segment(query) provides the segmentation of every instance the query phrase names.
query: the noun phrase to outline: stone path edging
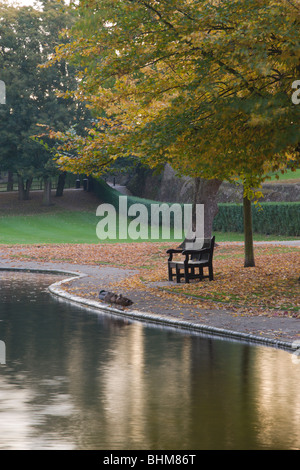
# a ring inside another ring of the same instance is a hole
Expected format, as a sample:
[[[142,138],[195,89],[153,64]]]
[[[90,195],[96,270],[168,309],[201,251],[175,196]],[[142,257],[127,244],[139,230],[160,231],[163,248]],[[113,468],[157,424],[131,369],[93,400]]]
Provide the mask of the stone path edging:
[[[86,274],[78,272],[66,271],[58,269],[27,268],[11,267],[0,267],[0,271],[21,272],[27,272],[47,274],[59,274],[68,276],[72,276],[52,284],[48,288],[51,293],[67,301],[90,308],[138,320],[177,328],[181,329],[210,334],[216,337],[220,337],[239,341],[244,341],[277,348],[292,350],[294,349],[292,342],[282,341],[246,333],[190,322],[179,320],[165,316],[161,316],[148,312],[142,312],[138,310],[123,310],[109,306],[109,305],[70,294],[61,288],[63,284],[82,277],[86,277]]]

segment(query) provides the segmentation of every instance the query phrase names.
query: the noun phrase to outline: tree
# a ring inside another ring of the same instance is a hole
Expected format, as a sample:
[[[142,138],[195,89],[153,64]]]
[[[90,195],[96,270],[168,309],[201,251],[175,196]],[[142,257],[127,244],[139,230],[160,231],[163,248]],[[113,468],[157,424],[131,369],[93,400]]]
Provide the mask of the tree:
[[[42,146],[31,137],[41,133],[42,126],[50,125],[55,129],[66,130],[75,125],[80,129],[84,128],[86,118],[88,114],[81,103],[76,103],[71,99],[65,99],[56,95],[57,90],[64,92],[70,87],[74,86],[75,77],[71,68],[64,62],[58,63],[50,69],[45,69],[39,66],[47,61],[54,52],[55,46],[62,43],[64,39],[60,38],[60,31],[72,25],[74,19],[71,11],[66,8],[62,2],[44,1],[42,10],[31,7],[14,7],[0,2],[0,64],[1,78],[6,86],[6,104],[0,108],[0,160],[1,168],[17,174],[19,186],[19,199],[28,199],[33,177],[47,178],[54,170],[52,165],[47,163],[53,159],[50,149],[54,144],[44,132],[44,139],[48,144],[48,148]],[[55,167],[56,175],[59,170]]]
[[[170,0],[82,0],[77,9],[79,17],[70,34],[71,45],[59,47],[53,60],[68,59],[83,66],[78,89],[73,92],[76,97],[89,103],[98,119],[85,140],[75,139],[69,134],[59,134],[64,149],[77,148],[77,157],[62,156],[58,161],[62,168],[98,173],[111,159],[130,154],[137,155],[153,167],[167,162],[181,174],[196,177],[208,179],[216,188],[221,181],[241,181],[244,186],[245,240],[245,266],[254,266],[253,242],[251,225],[251,200],[269,172],[285,171],[287,164],[294,169],[299,162],[299,153],[296,149],[299,142],[299,108],[291,102],[292,83],[300,72],[299,55],[300,46],[299,35],[300,10],[296,2],[281,0],[231,0],[219,1],[205,0],[201,2]]]

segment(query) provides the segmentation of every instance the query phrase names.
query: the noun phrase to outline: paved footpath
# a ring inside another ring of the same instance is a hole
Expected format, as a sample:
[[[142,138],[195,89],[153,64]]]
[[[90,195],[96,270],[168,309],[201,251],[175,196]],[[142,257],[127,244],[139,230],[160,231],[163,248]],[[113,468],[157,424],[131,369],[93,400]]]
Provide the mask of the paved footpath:
[[[268,345],[293,350],[295,346],[293,342],[300,339],[300,320],[296,318],[282,317],[272,317],[249,315],[238,316],[235,312],[217,309],[202,309],[195,305],[179,303],[175,296],[170,295],[166,298],[161,295],[161,289],[169,283],[159,285],[153,285],[151,291],[142,292],[134,290],[121,292],[135,302],[130,308],[120,309],[97,300],[95,295],[93,300],[89,292],[98,292],[102,289],[112,289],[110,284],[135,274],[133,270],[102,266],[78,265],[63,263],[50,263],[27,261],[9,261],[0,257],[0,281],[6,270],[17,270],[34,271],[39,270],[43,272],[57,273],[57,281],[49,287],[50,292],[72,302],[76,302],[101,312],[124,316],[138,320],[157,323],[166,326],[186,329],[192,331],[197,331],[204,335],[223,337],[235,340]]]

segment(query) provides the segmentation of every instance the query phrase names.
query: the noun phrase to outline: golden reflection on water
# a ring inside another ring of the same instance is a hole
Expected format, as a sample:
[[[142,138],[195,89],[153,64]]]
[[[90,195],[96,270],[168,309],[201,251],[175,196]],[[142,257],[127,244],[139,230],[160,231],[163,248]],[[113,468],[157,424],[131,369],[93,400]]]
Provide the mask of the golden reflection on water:
[[[28,434],[30,434],[31,427],[30,425],[31,421],[30,412],[27,405],[29,397],[29,391],[17,388],[7,382],[5,377],[0,376],[0,406],[1,440],[0,450],[6,449],[15,450],[21,447],[27,449]]]
[[[106,364],[102,375],[97,378],[102,382],[103,392],[103,407],[104,420],[107,424],[106,431],[110,441],[113,438],[121,447],[125,445],[128,434],[138,444],[150,445],[144,441],[145,431],[145,424],[144,417],[146,413],[146,406],[145,397],[147,393],[145,389],[146,385],[144,379],[144,358],[143,335],[143,329],[142,325],[134,325],[134,327],[129,329],[125,328],[122,333],[112,344],[110,356]]]
[[[262,349],[256,358],[255,365],[256,374],[254,378],[255,392],[257,399],[258,431],[259,439],[264,442],[266,447],[270,447],[275,441],[279,446],[281,442],[288,440],[291,449],[299,449],[300,445],[300,392],[299,381],[297,386],[291,386],[291,378],[297,374],[300,379],[300,364],[293,363],[291,356],[283,351],[278,351],[270,349]]]
[[[172,355],[165,357],[154,369],[150,374],[148,366],[145,362],[145,347],[144,328],[142,324],[134,324],[115,341],[112,348],[113,350],[102,374],[100,379],[103,385],[104,420],[107,424],[106,433],[109,442],[117,442],[120,448],[125,448],[129,437],[140,448],[151,448],[153,444],[153,435],[151,427],[156,427],[155,438],[158,443],[163,441],[166,425],[171,436],[174,429],[178,429],[177,423],[187,423],[186,417],[189,406],[189,399],[190,369],[189,365],[190,351],[190,341],[185,341],[181,351],[179,361],[172,361]]]

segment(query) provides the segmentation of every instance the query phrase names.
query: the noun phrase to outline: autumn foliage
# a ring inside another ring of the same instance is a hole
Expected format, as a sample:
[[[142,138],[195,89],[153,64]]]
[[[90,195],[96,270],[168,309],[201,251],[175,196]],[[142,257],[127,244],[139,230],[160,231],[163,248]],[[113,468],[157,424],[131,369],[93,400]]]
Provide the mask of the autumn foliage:
[[[78,89],[66,91],[65,95],[87,102],[94,114],[94,124],[86,138],[70,133],[53,134],[62,144],[58,162],[61,167],[68,170],[99,175],[107,164],[120,156],[135,155],[153,167],[168,162],[182,175],[232,181],[237,178],[243,181],[247,197],[252,198],[252,189],[258,187],[269,171],[284,171],[288,165],[293,168],[300,161],[296,148],[299,142],[299,108],[292,103],[292,83],[300,72],[300,44],[299,31],[300,11],[297,3],[283,0],[231,0],[219,2],[208,0],[200,2],[170,0],[166,1],[118,0],[82,0],[76,8],[78,19],[74,28],[67,32],[69,43],[58,48],[49,65],[61,60],[73,62],[81,67]]]

